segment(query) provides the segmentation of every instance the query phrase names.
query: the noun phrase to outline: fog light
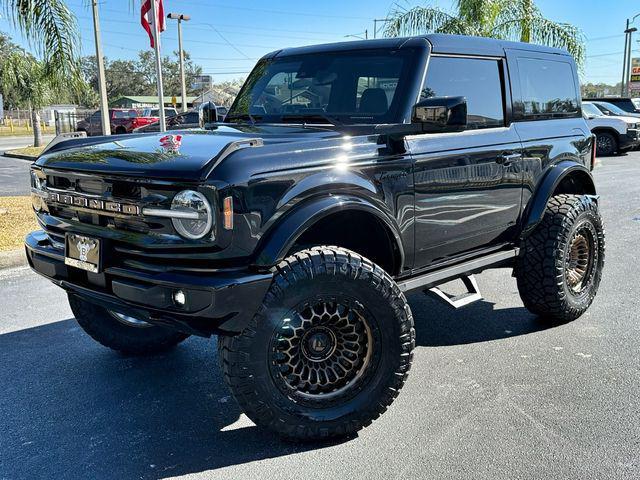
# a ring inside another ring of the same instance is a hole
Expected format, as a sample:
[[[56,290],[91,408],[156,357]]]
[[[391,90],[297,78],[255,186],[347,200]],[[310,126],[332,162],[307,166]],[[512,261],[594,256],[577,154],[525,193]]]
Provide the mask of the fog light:
[[[178,290],[173,293],[173,300],[176,305],[181,307],[185,305],[186,301],[186,297],[185,293],[181,290]]]

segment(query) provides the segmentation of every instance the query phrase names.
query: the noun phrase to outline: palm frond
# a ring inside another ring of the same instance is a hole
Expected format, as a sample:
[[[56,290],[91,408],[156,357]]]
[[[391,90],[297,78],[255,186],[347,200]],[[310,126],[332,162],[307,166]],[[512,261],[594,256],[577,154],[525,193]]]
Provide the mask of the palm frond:
[[[408,9],[396,4],[387,17],[389,20],[386,24],[383,36],[392,37],[425,33],[440,32],[445,25],[449,25],[459,27],[460,21],[453,16],[435,7],[415,7]]]
[[[578,66],[583,67],[585,60],[585,42],[584,35],[580,29],[570,24],[554,22],[543,17],[540,15],[536,14],[528,18],[513,19],[499,25],[495,28],[493,33],[496,38],[519,41],[522,39],[523,23],[527,29],[531,44],[534,43],[567,50],[574,58]]]
[[[2,6],[14,25],[20,28],[38,53],[42,55],[45,61],[48,74],[61,79],[75,74],[78,65],[79,41],[76,19],[73,14],[62,0],[0,0],[0,6]]]

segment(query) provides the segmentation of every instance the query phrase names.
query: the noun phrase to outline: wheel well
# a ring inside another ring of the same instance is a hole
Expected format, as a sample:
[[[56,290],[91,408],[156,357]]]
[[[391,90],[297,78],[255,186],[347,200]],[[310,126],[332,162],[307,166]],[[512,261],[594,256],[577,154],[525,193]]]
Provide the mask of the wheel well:
[[[592,131],[593,134],[606,133],[611,134],[613,137],[616,144],[617,146],[618,139],[617,134],[618,136],[618,132],[614,129],[610,128],[606,128],[599,127],[601,128],[594,128]]]
[[[115,130],[116,133],[126,133],[126,128],[121,126],[118,126]]]
[[[335,213],[323,218],[314,224],[299,236],[289,253],[314,245],[334,245],[349,249],[366,257],[381,267],[391,275],[397,275],[401,267],[401,255],[399,247],[388,227],[380,220],[370,213],[354,210]]]
[[[584,194],[595,195],[596,193],[594,184],[589,174],[580,170],[572,171],[564,177],[562,179],[555,188],[552,195],[567,194]]]

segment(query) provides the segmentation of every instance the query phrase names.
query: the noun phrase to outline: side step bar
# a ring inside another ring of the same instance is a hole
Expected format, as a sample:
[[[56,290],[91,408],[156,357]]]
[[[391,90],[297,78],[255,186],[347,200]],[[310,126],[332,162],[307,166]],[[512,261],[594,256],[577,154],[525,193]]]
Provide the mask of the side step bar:
[[[464,277],[468,277],[474,273],[478,273],[489,267],[496,267],[503,263],[507,263],[518,255],[519,249],[516,248],[511,250],[497,252],[478,258],[455,265],[427,273],[408,279],[399,281],[398,285],[401,291],[405,292],[421,288],[430,288],[454,279]],[[467,285],[469,292],[474,293],[471,288]],[[477,292],[477,283],[475,289]]]
[[[467,289],[466,293],[456,296],[450,295],[437,287],[432,287],[424,293],[429,293],[437,299],[443,302],[454,309],[458,309],[483,299],[474,276],[472,275],[461,277],[460,278]]]

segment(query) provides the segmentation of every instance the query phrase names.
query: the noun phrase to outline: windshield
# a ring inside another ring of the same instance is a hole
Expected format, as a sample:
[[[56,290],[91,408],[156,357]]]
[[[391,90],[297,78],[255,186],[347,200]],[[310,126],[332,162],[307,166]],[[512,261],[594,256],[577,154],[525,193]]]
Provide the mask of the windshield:
[[[616,115],[627,115],[628,113],[617,106],[613,104],[606,102],[599,102],[599,104],[607,110],[611,112]]]
[[[406,85],[411,82],[411,49],[395,50],[369,50],[326,52],[261,60],[250,75],[226,117],[226,122],[245,121],[272,123],[366,124],[399,122],[403,114],[403,95],[407,95]]]
[[[594,104],[585,102],[582,105],[582,109],[584,114],[588,116],[602,116],[603,114]]]

